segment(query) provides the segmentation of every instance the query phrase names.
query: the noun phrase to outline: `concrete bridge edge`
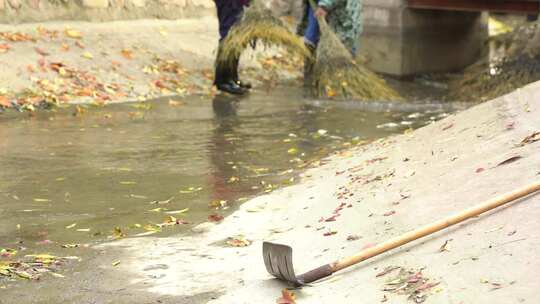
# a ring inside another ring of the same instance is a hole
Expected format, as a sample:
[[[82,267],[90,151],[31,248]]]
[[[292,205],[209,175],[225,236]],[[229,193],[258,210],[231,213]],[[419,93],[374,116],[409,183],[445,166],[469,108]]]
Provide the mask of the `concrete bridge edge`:
[[[360,54],[368,60],[368,66],[375,71],[393,76],[404,77],[425,73],[457,71],[471,64],[477,60],[488,36],[487,19],[487,13],[442,11],[430,10],[414,10],[407,8],[405,0],[364,0],[363,14],[364,20],[364,32],[360,39]]]

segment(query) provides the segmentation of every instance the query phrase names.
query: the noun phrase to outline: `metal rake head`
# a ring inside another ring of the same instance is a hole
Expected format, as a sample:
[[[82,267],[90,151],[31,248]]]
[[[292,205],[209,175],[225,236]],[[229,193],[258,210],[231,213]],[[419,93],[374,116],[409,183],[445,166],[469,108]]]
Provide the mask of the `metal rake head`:
[[[293,266],[292,257],[292,248],[288,246],[284,245],[267,242],[263,242],[263,256],[265,265],[268,272],[272,275],[279,279],[284,280],[295,285],[296,286],[300,286],[304,285],[304,282],[300,281],[295,274]]]
[[[263,242],[263,255],[266,268],[268,272],[277,278],[288,282],[296,287],[299,287],[316,281],[329,276],[333,274],[335,270],[332,264],[327,264],[314,269],[298,276],[295,275],[292,258],[292,248],[288,246],[284,245],[267,242]]]

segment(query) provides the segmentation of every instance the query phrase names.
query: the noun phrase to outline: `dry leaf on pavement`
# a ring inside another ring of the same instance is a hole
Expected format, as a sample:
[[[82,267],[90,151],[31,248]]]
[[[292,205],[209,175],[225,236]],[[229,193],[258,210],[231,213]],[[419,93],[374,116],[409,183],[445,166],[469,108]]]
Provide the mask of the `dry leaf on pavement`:
[[[66,36],[67,36],[74,39],[78,39],[82,38],[82,34],[78,31],[73,29],[66,29],[65,32]]]
[[[51,54],[46,51],[38,47],[35,47],[34,49],[39,55],[44,56],[48,56]]]
[[[363,237],[360,237],[362,236],[357,235],[349,235],[346,240],[349,241],[353,241],[358,240]]]
[[[518,146],[523,146],[527,144],[533,143],[540,140],[540,131],[537,131],[526,137],[522,140]]]
[[[95,57],[89,52],[84,52],[82,55],[83,58],[89,59],[93,59]]]
[[[281,297],[277,299],[276,303],[279,304],[295,304],[295,297],[294,293],[291,293],[288,289],[284,289],[283,288]]]
[[[212,214],[208,216],[208,220],[211,222],[218,222],[223,220],[224,218],[223,216],[215,214]]]
[[[3,107],[11,107],[12,105],[8,98],[4,97],[5,96],[0,96],[0,106]]]
[[[251,245],[252,242],[242,236],[236,236],[238,237],[229,238],[226,243],[231,246],[234,247],[246,247],[250,245]]]
[[[3,53],[5,53],[11,48],[10,45],[3,43],[5,44],[0,44],[0,54]]]
[[[517,155],[506,159],[497,164],[496,167],[509,164],[514,162],[522,158],[522,156]]]
[[[390,273],[395,270],[400,269],[402,268],[398,266],[388,266],[382,271],[377,274],[376,277],[381,277],[389,273]]]
[[[396,214],[396,211],[392,210],[391,211],[384,213],[383,216],[390,216]]]
[[[134,58],[133,51],[128,49],[124,49],[122,50],[121,51],[121,55],[125,58],[129,60],[133,59]]]
[[[440,249],[439,247],[439,252],[451,251],[449,249],[449,242],[453,240],[451,239],[448,240],[446,240],[443,245],[441,245]]]

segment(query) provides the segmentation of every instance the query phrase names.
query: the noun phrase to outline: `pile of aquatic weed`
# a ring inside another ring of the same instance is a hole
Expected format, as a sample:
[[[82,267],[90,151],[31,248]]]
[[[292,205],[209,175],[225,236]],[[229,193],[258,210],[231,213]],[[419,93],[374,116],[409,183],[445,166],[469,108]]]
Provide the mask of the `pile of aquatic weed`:
[[[239,58],[243,51],[251,45],[259,44],[265,47],[277,46],[281,46],[289,52],[304,57],[310,57],[311,53],[305,45],[302,39],[292,32],[282,20],[274,16],[270,10],[263,5],[262,1],[254,1],[245,11],[241,19],[231,30],[223,42],[223,48],[218,57],[218,61],[228,64],[232,64]]]
[[[519,26],[514,32],[498,36],[492,38],[492,42],[498,47],[504,49],[504,57],[492,59],[485,58],[476,63],[465,70],[463,77],[449,84],[451,93],[448,99],[467,101],[486,101],[511,92],[530,83],[540,80],[540,28],[537,23]]]
[[[321,39],[317,48],[317,53],[313,71],[311,86],[314,96],[333,98],[366,100],[391,101],[402,100],[401,96],[394,90],[388,86],[384,80],[353,59],[352,55],[332,30],[324,19],[319,18],[319,23],[321,31]]]

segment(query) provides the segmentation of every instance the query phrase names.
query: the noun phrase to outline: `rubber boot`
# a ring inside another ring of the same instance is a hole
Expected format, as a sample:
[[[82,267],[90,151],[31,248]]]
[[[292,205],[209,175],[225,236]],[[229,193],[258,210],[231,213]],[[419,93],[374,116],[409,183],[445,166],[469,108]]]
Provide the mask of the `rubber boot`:
[[[249,90],[253,87],[252,86],[250,83],[241,81],[239,79],[239,74],[238,70],[239,66],[239,58],[236,58],[233,62],[231,67],[233,80],[241,87],[244,89]]]

